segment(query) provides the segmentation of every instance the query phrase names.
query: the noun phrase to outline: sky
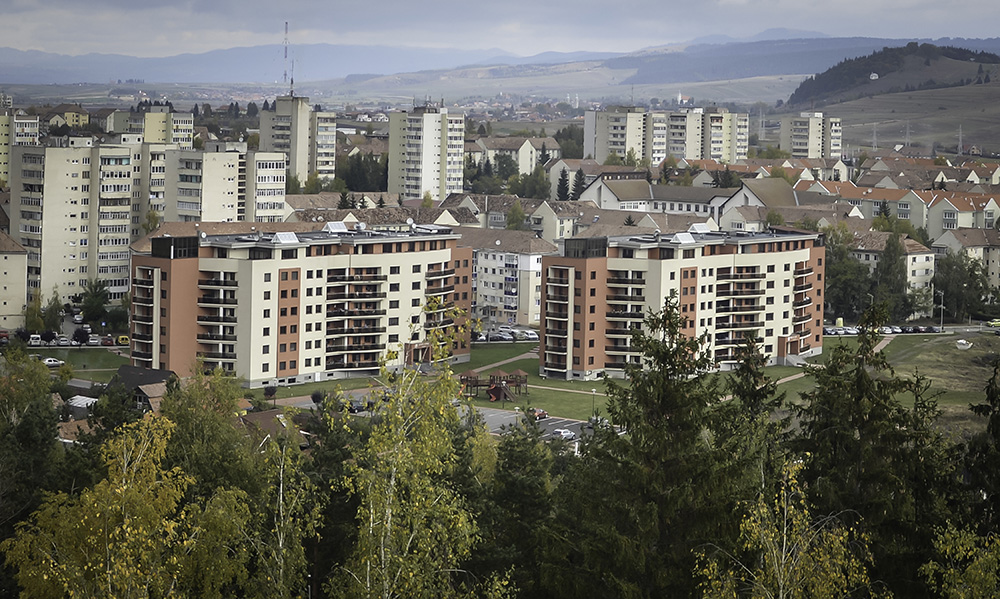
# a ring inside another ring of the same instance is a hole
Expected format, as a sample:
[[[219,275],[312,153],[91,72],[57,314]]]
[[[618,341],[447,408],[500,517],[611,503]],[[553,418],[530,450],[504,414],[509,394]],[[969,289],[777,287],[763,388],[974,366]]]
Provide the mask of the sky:
[[[836,3],[793,0],[704,0],[700,2],[651,2],[626,7],[606,0],[503,0],[458,2],[445,0],[360,2],[352,0],[166,0],[0,0],[0,19],[7,25],[0,46],[65,54],[109,53],[146,57],[194,53],[234,47],[283,43],[285,21],[289,21],[289,39],[293,53],[295,44],[321,43],[479,49],[498,48],[523,57],[547,51],[603,51],[626,52],[714,35],[745,38],[774,27],[820,32],[828,35],[900,38],[995,37],[1000,5],[993,0],[963,0],[954,4],[937,0],[842,0]]]

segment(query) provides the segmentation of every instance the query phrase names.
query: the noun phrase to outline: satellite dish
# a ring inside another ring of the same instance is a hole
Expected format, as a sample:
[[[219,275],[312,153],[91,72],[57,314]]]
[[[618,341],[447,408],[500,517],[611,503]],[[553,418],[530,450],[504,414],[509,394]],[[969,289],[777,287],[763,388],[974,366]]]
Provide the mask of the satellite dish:
[[[363,231],[365,230],[367,226],[365,222],[359,222],[357,225],[359,230]]]
[[[414,220],[411,218],[407,218],[406,220],[406,224],[410,226],[411,226],[414,224]]]
[[[207,235],[203,230],[200,234],[201,239],[203,240],[207,238]]]
[[[496,247],[501,245],[501,242],[498,238],[495,242]]]

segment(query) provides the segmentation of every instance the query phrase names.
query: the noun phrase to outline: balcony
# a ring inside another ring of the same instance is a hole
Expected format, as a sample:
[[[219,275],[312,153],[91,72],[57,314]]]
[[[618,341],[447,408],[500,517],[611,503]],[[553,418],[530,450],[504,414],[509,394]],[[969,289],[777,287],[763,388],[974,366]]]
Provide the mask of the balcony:
[[[449,285],[445,286],[441,286],[432,288],[428,287],[425,291],[426,296],[439,295],[449,293],[454,291],[455,287],[454,285]]]
[[[568,329],[545,329],[545,336],[564,337],[568,337]]]
[[[716,337],[713,344],[717,347],[738,346],[745,345],[749,337],[740,337],[726,336],[724,337]],[[759,338],[755,341],[759,343],[763,342],[763,338]]]
[[[198,304],[215,305],[236,305],[239,301],[235,298],[228,298],[212,296],[203,296],[198,299]]]
[[[372,369],[379,368],[379,362],[374,360],[368,361],[336,362],[327,362],[326,367],[327,370],[354,369]]]
[[[153,297],[145,297],[137,296],[132,298],[132,303],[142,305],[153,305]]]
[[[812,283],[805,283],[804,284],[794,285],[793,289],[796,293],[801,292],[808,291],[812,289],[813,287]]]
[[[627,367],[627,362],[623,361],[616,361],[612,362],[604,362],[604,368],[607,369],[623,370]]]
[[[807,276],[813,274],[814,271],[812,267],[803,268],[794,270],[794,276],[798,277],[803,276]]]
[[[716,322],[716,330],[733,329],[741,329],[760,328],[764,326],[764,321],[739,321],[741,322],[725,323]]]
[[[719,297],[733,297],[756,296],[761,296],[765,294],[765,290],[761,289],[745,289],[717,289],[716,294]]]
[[[632,353],[640,351],[632,348],[630,346],[624,345],[605,345],[605,351],[609,353]]]
[[[569,278],[557,278],[551,277],[546,280],[546,283],[552,285],[569,286]]]
[[[148,334],[136,333],[132,333],[132,339],[137,341],[146,342],[152,342],[152,335]]]
[[[802,315],[795,314],[792,319],[793,324],[797,324],[809,321],[812,317],[808,314],[800,314]]]
[[[326,346],[326,353],[340,353],[363,352],[384,350],[387,345],[383,343],[370,343],[366,344],[334,344]]]
[[[625,319],[640,320],[644,319],[644,314],[641,312],[615,311],[613,312],[607,312],[606,317],[610,319]]]
[[[813,302],[812,298],[807,296],[803,299],[794,301],[792,306],[796,308],[807,306],[812,304]]]
[[[153,287],[153,279],[133,278],[133,285],[141,287]]]
[[[607,297],[607,302],[613,303],[645,302],[645,296],[637,295],[615,295]]]
[[[215,323],[236,323],[238,319],[234,316],[206,315],[199,314],[196,317],[197,322],[202,323],[202,322]]]
[[[642,278],[618,277],[609,277],[607,280],[607,284],[610,285],[622,286],[623,285],[645,285],[646,280]]]
[[[347,335],[359,335],[381,333],[386,332],[386,327],[342,327],[338,328],[328,328],[326,331],[326,335],[330,336]]]
[[[137,359],[151,361],[153,356],[151,352],[145,352],[134,350],[131,353],[131,357]]]
[[[355,274],[351,275],[343,274],[337,275],[327,275],[327,283],[350,282],[355,282],[362,281],[366,282],[373,281],[383,281],[387,280],[387,275],[369,274]]]
[[[546,294],[546,302],[569,303],[569,295],[557,294]]]
[[[326,318],[340,318],[353,317],[376,316],[385,315],[387,310],[381,309],[359,309],[345,310],[341,309],[339,310],[328,310],[326,313]]]
[[[151,314],[147,315],[139,314],[134,314],[132,317],[132,321],[136,323],[151,324],[153,323],[153,317]]]
[[[546,361],[542,364],[544,368],[554,370],[560,370],[564,371],[568,368],[566,362],[556,361]]]
[[[725,274],[719,273],[716,277],[717,281],[740,280],[760,280],[766,277],[766,273],[729,273]]]
[[[437,278],[452,276],[456,273],[454,268],[449,269],[439,270],[428,270],[426,273],[426,280],[431,280]]]
[[[226,279],[199,279],[198,282],[199,287],[238,287],[238,283],[236,280]]]
[[[761,305],[738,305],[736,306],[717,306],[715,311],[719,314],[736,313],[757,312],[765,310],[765,306]]]
[[[568,320],[569,316],[569,312],[547,311],[545,313],[546,318],[550,318],[564,320]]]
[[[562,344],[548,344],[548,342],[545,346],[545,351],[553,353],[566,354],[568,347],[568,345]]]
[[[199,357],[211,359],[222,360],[236,360],[238,355],[234,352],[198,352],[197,354]]]
[[[631,337],[633,329],[627,328],[607,328],[605,334],[606,336],[625,337]]]
[[[233,335],[209,333],[199,333],[196,337],[198,341],[205,342],[222,342],[224,341],[233,342],[237,341],[237,336]]]
[[[430,320],[424,323],[425,330],[447,327],[454,324],[454,320],[450,318],[445,319],[436,321]]]

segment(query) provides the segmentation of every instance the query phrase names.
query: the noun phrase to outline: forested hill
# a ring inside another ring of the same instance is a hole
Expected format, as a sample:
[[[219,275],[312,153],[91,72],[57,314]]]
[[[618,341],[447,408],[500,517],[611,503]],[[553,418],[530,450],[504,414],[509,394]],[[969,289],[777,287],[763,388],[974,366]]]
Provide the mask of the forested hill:
[[[886,47],[869,55],[844,60],[824,72],[804,80],[789,98],[789,104],[798,105],[809,103],[816,104],[853,99],[862,96],[973,83],[983,83],[992,68],[984,70],[984,65],[1000,65],[1000,57],[993,53],[949,46],[941,46],[911,42],[903,47]],[[879,77],[872,80],[873,73]]]

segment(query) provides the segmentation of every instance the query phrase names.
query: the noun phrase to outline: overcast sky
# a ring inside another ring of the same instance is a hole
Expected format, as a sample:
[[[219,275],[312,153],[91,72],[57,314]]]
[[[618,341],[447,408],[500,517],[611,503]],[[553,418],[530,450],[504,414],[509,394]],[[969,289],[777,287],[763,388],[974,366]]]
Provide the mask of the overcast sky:
[[[964,0],[955,4],[938,0],[844,0],[837,2],[778,0],[713,0],[623,5],[605,0],[473,0],[464,2],[380,0],[370,2],[339,0],[169,0],[0,0],[0,16],[5,24],[0,46],[67,54],[112,53],[140,56],[166,56],[240,46],[282,43],[286,20],[293,52],[295,44],[320,43],[468,48],[499,48],[522,56],[547,51],[630,51],[716,34],[746,38],[772,27],[817,31],[830,35],[902,38],[995,37],[1000,7],[994,0]]]

